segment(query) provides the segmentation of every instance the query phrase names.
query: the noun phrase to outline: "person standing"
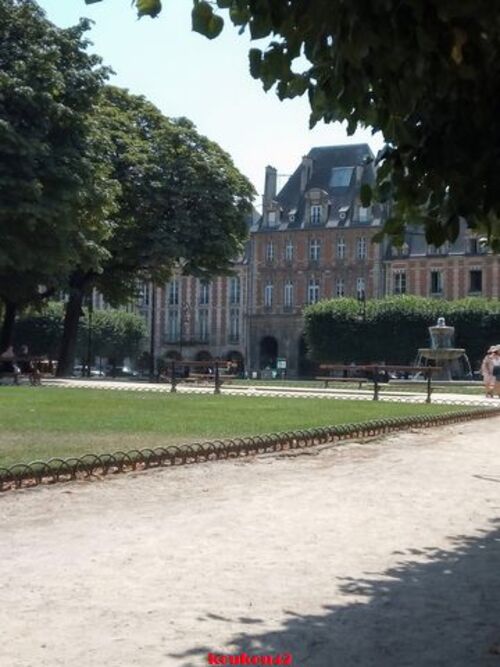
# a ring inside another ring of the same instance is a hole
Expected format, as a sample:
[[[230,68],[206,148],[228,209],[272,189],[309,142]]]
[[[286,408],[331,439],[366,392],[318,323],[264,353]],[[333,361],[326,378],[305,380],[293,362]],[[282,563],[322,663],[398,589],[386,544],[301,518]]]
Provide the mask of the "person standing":
[[[495,378],[493,374],[495,351],[495,346],[491,346],[488,350],[482,362],[481,367],[481,372],[485,388],[486,397],[492,398],[495,385]]]
[[[492,357],[493,357],[493,363],[492,372],[494,383],[492,393],[496,393],[497,397],[500,398],[500,345],[497,345],[494,350]]]

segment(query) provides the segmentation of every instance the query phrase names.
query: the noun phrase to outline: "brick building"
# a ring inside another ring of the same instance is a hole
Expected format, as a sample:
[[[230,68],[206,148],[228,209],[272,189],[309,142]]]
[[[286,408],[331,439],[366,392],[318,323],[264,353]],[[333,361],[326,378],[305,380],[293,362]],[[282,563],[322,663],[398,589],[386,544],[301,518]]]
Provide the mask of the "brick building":
[[[324,298],[357,297],[362,301],[393,294],[411,294],[449,299],[480,295],[493,298],[500,297],[500,257],[492,254],[481,240],[462,223],[459,236],[455,243],[436,248],[427,244],[422,229],[408,228],[403,247],[395,248],[388,242],[373,245],[372,240],[384,221],[388,211],[380,205],[364,208],[360,200],[361,186],[375,182],[375,172],[372,152],[367,144],[354,145],[312,148],[278,193],[276,168],[266,167],[261,217],[255,215],[249,220],[250,237],[242,256],[233,263],[233,275],[217,277],[207,284],[193,277],[176,275],[167,285],[156,287],[153,298],[151,286],[145,286],[138,310],[145,316],[150,331],[153,310],[155,323],[153,340],[156,357],[194,359],[218,358],[235,360],[247,372],[276,367],[278,358],[285,358],[288,377],[306,374],[309,369],[303,337],[303,308]]]
[[[384,294],[411,294],[419,296],[429,296],[451,300],[472,296],[482,296],[497,299],[500,295],[500,257],[489,252],[487,246],[463,222],[457,239],[453,244],[447,243],[437,248],[426,243],[423,230],[409,229],[405,237],[405,242],[400,249],[387,245],[384,251],[383,270]]]
[[[306,371],[307,363],[302,335],[303,327],[302,311],[305,305],[336,296],[356,296],[361,299],[376,297],[383,293],[381,246],[372,244],[372,238],[383,222],[384,211],[380,205],[364,208],[360,201],[360,190],[363,183],[373,184],[375,177],[372,152],[367,144],[313,148],[297,168],[280,192],[276,192],[277,172],[272,166],[266,168],[262,218],[251,229],[249,272],[250,293],[248,322],[249,362],[250,369],[274,368],[278,357],[286,358],[288,376],[294,376]]]

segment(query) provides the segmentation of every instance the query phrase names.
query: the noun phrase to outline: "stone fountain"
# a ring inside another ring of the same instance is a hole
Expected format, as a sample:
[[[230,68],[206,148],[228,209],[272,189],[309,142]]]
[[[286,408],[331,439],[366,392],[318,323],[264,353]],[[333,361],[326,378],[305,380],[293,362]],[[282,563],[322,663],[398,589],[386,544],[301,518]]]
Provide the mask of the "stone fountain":
[[[438,320],[436,325],[429,327],[431,347],[418,349],[418,354],[416,364],[418,366],[439,366],[442,370],[433,377],[437,380],[442,380],[463,379],[472,377],[472,372],[469,360],[464,348],[454,348],[454,327],[446,325],[445,319],[441,317]]]

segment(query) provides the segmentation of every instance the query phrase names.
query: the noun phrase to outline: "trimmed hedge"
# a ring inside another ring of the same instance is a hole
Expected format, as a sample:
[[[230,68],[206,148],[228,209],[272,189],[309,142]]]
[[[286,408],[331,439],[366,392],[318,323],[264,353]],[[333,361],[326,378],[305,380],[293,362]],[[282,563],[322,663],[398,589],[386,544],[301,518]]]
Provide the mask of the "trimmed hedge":
[[[366,301],[366,315],[363,320],[361,303],[354,299],[343,298],[322,301],[305,309],[305,336],[311,358],[318,363],[349,362],[365,363],[376,361],[385,361],[389,363],[411,364],[415,361],[418,348],[430,346],[428,327],[436,323],[439,317],[445,317],[447,325],[455,326],[455,347],[465,348],[473,368],[477,368],[488,347],[493,344],[500,344],[500,301],[477,298],[449,301],[411,296],[399,296]]]

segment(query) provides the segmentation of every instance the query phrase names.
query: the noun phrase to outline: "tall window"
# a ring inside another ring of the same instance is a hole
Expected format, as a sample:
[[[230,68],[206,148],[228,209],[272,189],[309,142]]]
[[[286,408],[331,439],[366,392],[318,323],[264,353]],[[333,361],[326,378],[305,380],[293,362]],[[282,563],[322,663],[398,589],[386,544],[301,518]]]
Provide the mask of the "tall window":
[[[240,331],[240,314],[239,309],[231,309],[229,312],[229,342],[235,343],[239,341]]]
[[[179,281],[177,278],[170,281],[168,288],[168,305],[179,305],[179,294],[180,290]]]
[[[430,274],[430,293],[434,295],[442,294],[443,290],[443,275],[442,271],[438,270],[432,270]]]
[[[264,292],[264,305],[267,307],[271,307],[273,302],[273,284],[270,282],[265,285]]]
[[[198,312],[198,326],[199,340],[202,342],[207,342],[209,337],[209,313],[207,309],[200,309]]]
[[[362,222],[368,222],[371,218],[371,206],[367,207],[362,207],[362,205],[359,209],[359,221]]]
[[[210,285],[208,281],[200,281],[199,288],[199,304],[205,306],[209,304],[210,296]]]
[[[179,313],[178,309],[168,309],[167,330],[167,338],[168,342],[175,342],[179,339],[180,331],[180,324]]]
[[[320,289],[319,280],[311,278],[308,285],[308,299],[307,297],[308,304],[313,304],[318,302],[319,300]]]
[[[346,255],[346,243],[344,238],[340,237],[337,241],[336,254],[338,259],[344,259]]]
[[[266,248],[266,260],[269,261],[273,261],[275,257],[275,248],[274,243],[271,241],[267,243]]]
[[[482,293],[482,271],[477,269],[476,269],[469,272],[469,292],[474,293]]]
[[[361,237],[357,239],[357,258],[360,259],[366,259],[367,255],[367,246],[366,239],[365,237]]]
[[[151,289],[151,283],[144,282],[140,287],[139,294],[139,301],[140,305],[144,307],[150,305]],[[97,299],[94,299],[94,296],[98,296],[93,293],[93,304],[95,308],[100,308],[97,304]]]
[[[235,276],[230,278],[229,285],[229,298],[230,304],[240,304],[241,284],[240,277]]]
[[[291,240],[287,240],[285,246],[285,261],[290,262],[293,260],[294,250],[293,242]]]
[[[406,294],[406,271],[397,271],[393,273],[393,294]]]
[[[293,283],[291,280],[289,280],[285,282],[284,289],[284,306],[288,308],[293,306],[293,292],[294,288]]]
[[[345,283],[344,279],[340,278],[336,280],[335,292],[337,297],[344,297],[345,295]]]
[[[356,283],[356,295],[358,299],[360,299],[364,298],[365,294],[365,279],[362,277],[358,277]]]
[[[312,205],[310,209],[310,218],[311,224],[320,224],[321,222],[322,206],[320,205]]]
[[[317,239],[312,239],[309,243],[309,259],[312,261],[319,261],[320,257],[320,252],[321,244],[319,240]]]

